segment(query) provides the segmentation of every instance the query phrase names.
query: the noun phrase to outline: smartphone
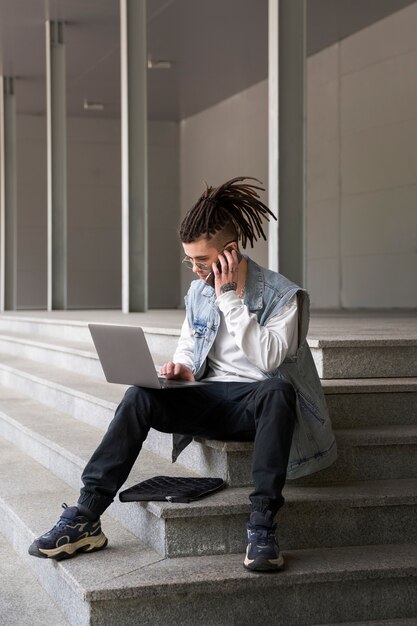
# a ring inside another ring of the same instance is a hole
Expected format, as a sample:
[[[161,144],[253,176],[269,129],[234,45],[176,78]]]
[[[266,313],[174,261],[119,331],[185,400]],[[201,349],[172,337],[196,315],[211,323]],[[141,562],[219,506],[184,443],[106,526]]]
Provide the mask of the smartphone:
[[[215,278],[214,272],[212,270],[205,279],[205,282],[209,285],[214,288]],[[239,264],[242,259],[242,256],[240,252],[236,250],[237,254],[238,262]],[[220,272],[221,272],[221,265],[220,261],[217,261],[217,266]],[[224,249],[231,253],[234,248],[232,247],[229,247]]]

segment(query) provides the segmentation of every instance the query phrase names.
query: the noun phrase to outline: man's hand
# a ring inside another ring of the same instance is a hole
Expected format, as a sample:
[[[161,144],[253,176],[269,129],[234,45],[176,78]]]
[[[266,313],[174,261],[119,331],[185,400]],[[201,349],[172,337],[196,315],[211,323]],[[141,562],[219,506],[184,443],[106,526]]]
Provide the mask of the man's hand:
[[[226,290],[234,290],[236,291],[238,283],[238,265],[239,265],[237,253],[234,248],[231,252],[224,250],[222,254],[219,254],[218,259],[221,265],[221,273],[219,270],[216,263],[211,264],[215,279],[215,286],[216,296],[218,297],[225,291],[221,289],[224,285]]]
[[[160,375],[164,376],[168,379],[179,379],[191,381],[195,380],[194,376],[192,372],[188,367],[183,364],[179,363],[167,362],[160,367]]]

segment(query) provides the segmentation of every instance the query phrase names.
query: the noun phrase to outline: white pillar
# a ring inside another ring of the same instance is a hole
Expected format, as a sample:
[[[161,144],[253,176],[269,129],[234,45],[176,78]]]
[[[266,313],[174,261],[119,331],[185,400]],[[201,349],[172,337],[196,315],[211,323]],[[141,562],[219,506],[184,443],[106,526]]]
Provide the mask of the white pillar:
[[[277,216],[277,223],[272,218],[269,223],[268,246],[268,267],[275,271],[279,271],[279,256],[278,251],[279,229],[279,0],[269,0],[268,25],[268,45],[269,49],[268,68],[268,117],[269,143],[268,148],[269,152],[268,159],[268,202],[270,210]]]
[[[0,90],[0,120],[1,125],[0,134],[0,161],[1,165],[0,182],[1,191],[0,218],[0,311],[16,310],[17,283],[17,233],[16,229],[17,215],[16,125],[16,109],[13,78],[1,77]]]
[[[279,229],[275,224],[271,224],[270,261],[272,267],[299,284],[304,286],[306,281],[305,254],[305,186],[306,166],[305,162],[306,90],[306,0],[269,0],[269,108],[270,137],[269,152],[269,172],[270,206],[278,215]]]
[[[122,193],[122,308],[124,312],[146,311],[148,306],[148,214],[147,171],[147,58],[146,35],[146,0],[120,0],[121,42],[121,95]]]
[[[66,147],[66,81],[65,48],[63,37],[64,26],[62,22],[46,21],[46,72],[47,94],[47,188],[48,222],[48,310],[67,309],[67,170]]]

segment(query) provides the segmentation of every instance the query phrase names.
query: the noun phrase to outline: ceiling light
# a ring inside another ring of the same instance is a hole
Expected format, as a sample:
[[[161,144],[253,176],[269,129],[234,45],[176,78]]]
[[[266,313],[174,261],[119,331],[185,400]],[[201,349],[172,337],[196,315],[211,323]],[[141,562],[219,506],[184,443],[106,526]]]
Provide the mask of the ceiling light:
[[[83,106],[84,110],[99,111],[103,111],[105,107],[104,108],[104,103],[91,101],[84,99],[84,101]]]
[[[171,69],[172,65],[172,62],[168,60],[156,59],[149,58],[148,61],[148,69]]]

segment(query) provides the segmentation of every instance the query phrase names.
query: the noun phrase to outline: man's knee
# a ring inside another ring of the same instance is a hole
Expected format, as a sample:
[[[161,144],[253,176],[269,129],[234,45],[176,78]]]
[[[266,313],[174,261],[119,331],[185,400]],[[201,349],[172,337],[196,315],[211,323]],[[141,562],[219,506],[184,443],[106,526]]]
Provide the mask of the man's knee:
[[[120,407],[128,411],[129,414],[135,414],[137,418],[148,420],[152,410],[152,391],[154,390],[136,386],[131,386],[126,391],[122,401]]]
[[[267,380],[263,381],[260,391],[267,394],[273,392],[278,391],[283,392],[287,395],[295,400],[296,394],[293,385],[289,382],[278,377],[274,377]]]
[[[148,399],[149,395],[148,392],[149,390],[145,388],[136,386],[130,386],[126,391],[123,400],[128,403],[136,405],[145,399]]]

